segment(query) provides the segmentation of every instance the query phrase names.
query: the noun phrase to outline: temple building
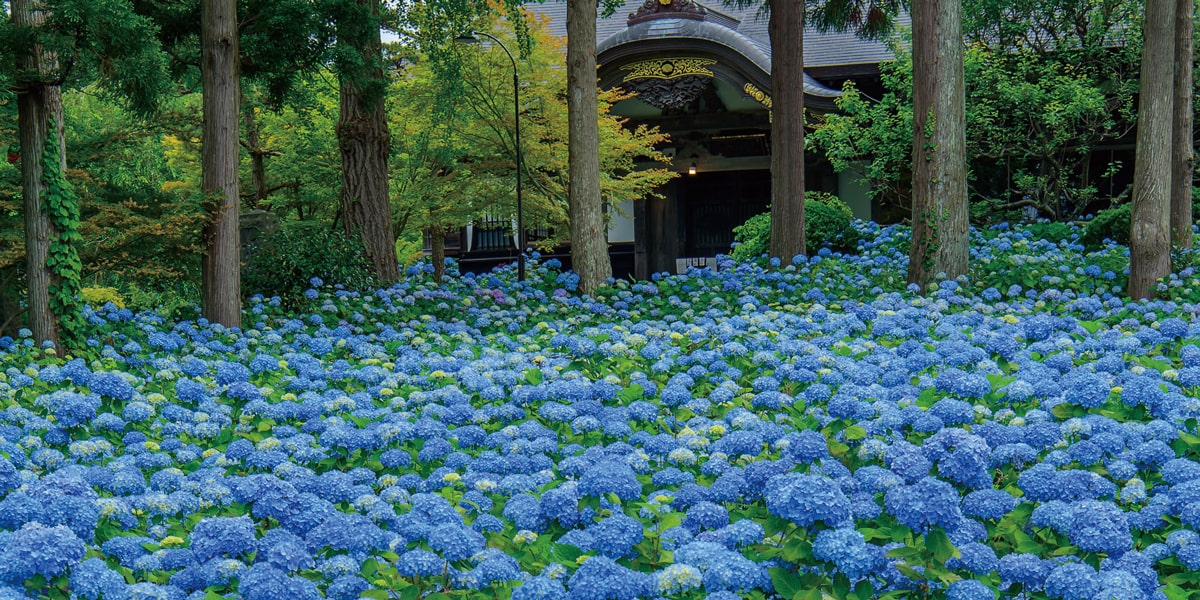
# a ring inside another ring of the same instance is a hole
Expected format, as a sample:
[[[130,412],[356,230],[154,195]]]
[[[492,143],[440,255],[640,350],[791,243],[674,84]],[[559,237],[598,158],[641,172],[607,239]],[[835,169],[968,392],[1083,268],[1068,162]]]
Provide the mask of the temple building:
[[[621,9],[598,20],[598,73],[601,89],[620,87],[636,96],[615,105],[612,112],[635,123],[656,126],[672,138],[664,152],[673,159],[672,169],[681,174],[661,190],[663,198],[634,202],[617,198],[607,199],[614,205],[609,234],[615,276],[645,278],[658,271],[679,272],[689,264],[704,265],[719,253],[727,253],[733,240],[733,228],[752,216],[767,211],[770,197],[771,59],[767,17],[756,8],[735,9],[716,1],[676,0],[628,0]],[[810,120],[833,109],[844,83],[852,80],[866,94],[876,97],[881,93],[878,64],[893,57],[885,44],[861,40],[850,33],[826,33],[810,29],[804,33],[805,109]],[[806,188],[835,194],[850,205],[858,218],[872,219],[872,205],[854,170],[838,173],[815,151],[806,156]],[[560,2],[527,5],[530,10],[547,16],[552,34],[566,36],[566,3]]]

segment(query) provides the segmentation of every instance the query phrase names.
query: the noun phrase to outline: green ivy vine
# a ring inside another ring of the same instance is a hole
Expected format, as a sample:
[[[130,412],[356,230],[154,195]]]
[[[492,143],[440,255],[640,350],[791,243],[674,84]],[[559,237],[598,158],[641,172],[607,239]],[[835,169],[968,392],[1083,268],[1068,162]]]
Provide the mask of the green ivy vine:
[[[79,348],[84,338],[84,321],[77,299],[81,288],[82,264],[76,247],[82,240],[80,229],[81,218],[78,199],[71,184],[67,181],[62,171],[58,140],[53,122],[48,127],[49,134],[42,157],[42,180],[46,186],[43,205],[56,236],[51,237],[46,264],[57,282],[50,287],[50,308],[58,320],[61,343],[65,349]]]

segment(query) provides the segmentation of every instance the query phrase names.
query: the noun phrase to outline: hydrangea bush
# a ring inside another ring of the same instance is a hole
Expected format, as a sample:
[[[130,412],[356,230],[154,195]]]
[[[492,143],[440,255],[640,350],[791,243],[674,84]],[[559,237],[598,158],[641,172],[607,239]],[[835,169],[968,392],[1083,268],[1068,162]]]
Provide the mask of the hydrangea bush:
[[[360,294],[312,282],[306,313],[285,312],[277,299],[253,298],[242,331],[197,321],[176,323],[111,305],[87,312],[91,349],[86,357],[61,360],[26,339],[0,341],[0,598],[309,600],[318,598],[715,599],[1023,598],[1081,600],[1188,598],[1200,587],[1200,331],[1194,271],[1184,269],[1161,287],[1166,300],[1131,304],[1119,298],[1121,247],[1086,253],[1073,236],[1055,243],[1003,229],[975,233],[975,284],[945,280],[925,298],[903,290],[905,231],[859,224],[863,241],[853,257],[829,252],[772,270],[731,263],[647,282],[616,282],[596,298],[574,293],[575,279],[550,261],[531,267],[532,282],[518,287],[508,271],[434,284],[420,266],[394,287]]]

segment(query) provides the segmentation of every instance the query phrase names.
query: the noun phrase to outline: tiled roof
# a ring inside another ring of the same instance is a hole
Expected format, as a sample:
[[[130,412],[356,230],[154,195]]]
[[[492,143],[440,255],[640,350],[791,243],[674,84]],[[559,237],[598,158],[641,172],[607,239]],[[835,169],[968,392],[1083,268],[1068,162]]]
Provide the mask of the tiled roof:
[[[804,48],[805,67],[819,67],[866,64],[873,64],[892,59],[892,53],[884,43],[861,40],[852,33],[822,32],[809,28],[805,31]],[[713,0],[696,2],[724,18],[709,20],[721,22],[737,21],[736,31],[749,39],[769,56],[768,19],[756,8],[735,8]],[[599,18],[597,25],[597,38],[602,46],[607,39],[625,30],[629,14],[634,11],[642,4],[642,0],[625,0],[625,4],[609,16]],[[566,36],[566,3],[561,0],[548,0],[544,3],[527,3],[526,7],[532,12],[549,16],[551,33],[557,36]],[[902,21],[907,22],[907,16]]]

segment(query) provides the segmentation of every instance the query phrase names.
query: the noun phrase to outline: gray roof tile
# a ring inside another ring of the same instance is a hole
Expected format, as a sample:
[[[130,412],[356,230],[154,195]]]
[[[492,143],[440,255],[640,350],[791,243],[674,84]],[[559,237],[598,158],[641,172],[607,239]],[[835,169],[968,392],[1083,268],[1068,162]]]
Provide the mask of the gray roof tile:
[[[884,43],[861,40],[852,33],[821,32],[809,27],[805,32],[804,49],[805,67],[819,67],[866,64],[873,64],[891,59],[893,55]],[[761,15],[758,8],[735,8],[711,0],[697,3],[704,7],[721,13],[724,18],[718,22],[738,21],[736,31],[747,37],[770,56],[767,16]],[[642,4],[642,0],[625,0],[624,4],[608,17],[601,17],[597,24],[597,38],[602,46],[606,39],[625,30],[629,14],[634,11]],[[566,36],[566,4],[561,0],[542,3],[529,3],[525,6],[533,12],[550,17],[549,28],[554,35]],[[903,17],[902,22],[907,24],[909,18]]]

